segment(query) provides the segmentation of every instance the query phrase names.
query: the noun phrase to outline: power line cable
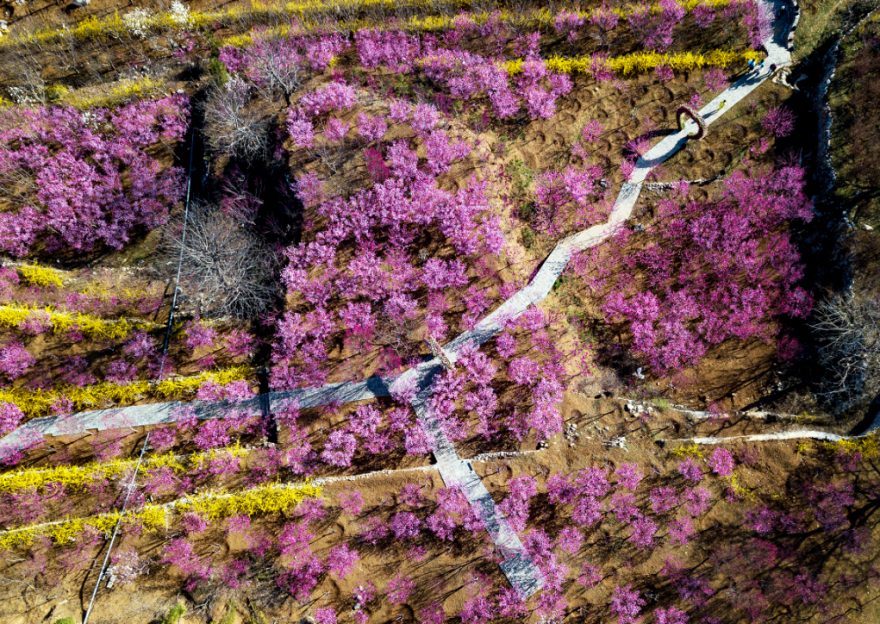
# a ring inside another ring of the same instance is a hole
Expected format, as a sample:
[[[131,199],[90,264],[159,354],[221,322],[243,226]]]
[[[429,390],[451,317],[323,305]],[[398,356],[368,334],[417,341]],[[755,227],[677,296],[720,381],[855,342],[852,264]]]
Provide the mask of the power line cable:
[[[169,344],[175,309],[177,302],[183,255],[183,245],[185,241],[191,193],[191,186],[194,146],[195,128],[192,128],[189,163],[182,238],[182,244],[171,307],[159,368],[157,375],[157,381],[161,381],[164,373],[164,365]],[[130,483],[116,524],[98,578],[91,596],[90,602],[83,620],[83,624],[87,624],[91,613],[98,590],[103,580],[114,544],[131,494],[135,487],[135,481],[147,447],[150,434],[149,431],[146,436]]]

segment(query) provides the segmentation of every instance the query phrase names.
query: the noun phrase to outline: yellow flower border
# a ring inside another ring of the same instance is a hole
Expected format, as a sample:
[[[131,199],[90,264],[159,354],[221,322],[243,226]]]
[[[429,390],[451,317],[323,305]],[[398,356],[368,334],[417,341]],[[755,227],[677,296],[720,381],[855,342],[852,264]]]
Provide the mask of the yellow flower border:
[[[60,332],[75,328],[87,336],[104,339],[121,339],[127,337],[134,329],[149,329],[163,327],[157,323],[128,319],[105,319],[77,312],[67,312],[56,310],[51,305],[43,308],[23,306],[19,307],[5,305],[0,307],[0,327],[17,328],[31,317],[48,315],[48,319],[52,325],[52,331]]]
[[[72,541],[88,527],[108,535],[121,519],[124,526],[139,526],[148,532],[168,527],[170,513],[195,512],[205,516],[210,520],[216,520],[243,513],[250,517],[284,511],[308,498],[320,498],[321,488],[308,482],[302,484],[269,484],[238,493],[206,493],[190,498],[185,498],[163,505],[148,505],[138,510],[123,513],[115,512],[19,528],[0,533],[0,550],[29,546],[37,536],[48,536],[59,546]]]
[[[35,265],[23,265],[16,268],[18,272],[27,283],[41,287],[54,286],[59,288],[63,286],[63,281],[62,272],[52,268]]]
[[[567,57],[556,56],[546,60],[548,70],[558,73],[575,74],[591,74],[591,68],[596,62],[622,76],[650,71],[661,65],[667,65],[675,71],[688,71],[705,67],[726,66],[732,63],[753,60],[758,61],[765,57],[763,53],[751,50],[740,52],[715,50],[706,54],[682,53],[666,54],[655,52],[639,52],[616,57],[606,58],[599,56]],[[516,59],[504,63],[505,70],[511,75],[521,74],[525,59]]]
[[[35,468],[21,470],[0,475],[0,491],[9,493],[28,488],[44,488],[50,484],[62,484],[73,489],[78,489],[93,481],[126,475],[137,466],[137,460],[114,460],[104,463],[93,463],[81,466],[61,466],[49,468]],[[222,458],[238,458],[247,456],[251,451],[237,444],[227,448],[215,449],[186,456],[176,455],[172,452],[145,459],[141,462],[141,469],[146,470],[164,467],[172,468],[177,474],[192,469],[198,469],[206,462]]]
[[[298,18],[307,30],[325,27],[327,17],[346,9],[353,10],[384,9],[392,11],[400,8],[400,0],[348,0],[325,2],[318,0],[309,0],[305,2],[289,2],[282,7],[253,1],[250,9],[231,8],[224,11],[206,12],[191,12],[185,22],[169,12],[152,13],[144,22],[150,31],[180,31],[205,29],[218,22],[257,22],[271,18]],[[11,45],[23,41],[41,44],[54,42],[69,36],[82,41],[104,38],[117,38],[129,34],[121,14],[117,13],[103,18],[90,17],[69,28],[53,28],[15,37],[0,37],[0,45]],[[455,22],[455,17],[428,15],[411,18],[403,23],[409,30],[433,31],[451,28]],[[508,11],[501,11],[502,18],[518,25],[548,26],[552,24],[557,14],[544,10],[524,15]],[[720,8],[730,5],[732,0],[686,0],[680,3],[688,12],[701,5]],[[435,5],[427,0],[409,0],[404,4],[411,9],[420,9],[427,13],[435,10]],[[382,24],[368,20],[358,20],[345,25],[353,30],[372,27],[382,27]],[[450,9],[461,10],[472,7],[470,0],[453,0],[448,3]],[[634,9],[617,8],[606,10],[624,19],[633,13]],[[572,11],[587,20],[598,11]],[[489,19],[490,13],[477,13],[473,17],[476,21]],[[659,12],[660,6],[655,2],[651,7],[652,12]]]
[[[52,404],[63,398],[69,399],[78,410],[100,406],[109,402],[119,405],[131,404],[148,396],[171,398],[195,393],[202,385],[210,381],[223,385],[235,381],[246,380],[251,377],[253,370],[250,366],[239,366],[216,371],[204,372],[194,376],[172,378],[160,381],[136,381],[125,384],[107,382],[86,386],[65,386],[59,389],[43,390],[28,390],[21,388],[0,389],[0,401],[15,403],[27,417],[34,417],[47,412]]]

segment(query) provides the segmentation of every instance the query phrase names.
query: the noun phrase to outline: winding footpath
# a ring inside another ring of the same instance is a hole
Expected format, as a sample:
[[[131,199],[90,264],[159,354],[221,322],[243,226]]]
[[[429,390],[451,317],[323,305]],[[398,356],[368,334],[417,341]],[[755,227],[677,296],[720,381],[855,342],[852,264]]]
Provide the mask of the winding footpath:
[[[371,378],[364,381],[331,384],[318,388],[269,393],[238,403],[192,403],[202,419],[221,417],[231,409],[253,415],[270,412],[274,403],[294,399],[303,407],[358,401],[389,395],[392,390],[415,386],[416,392],[412,405],[421,424],[431,437],[437,468],[447,486],[460,486],[483,521],[491,538],[505,559],[500,566],[513,587],[526,598],[542,587],[541,575],[516,533],[495,504],[490,494],[468,461],[459,458],[454,447],[432,414],[429,403],[434,378],[443,370],[436,357],[396,377]],[[649,173],[683,147],[698,127],[689,120],[683,130],[665,137],[638,160],[628,182],[623,185],[606,222],[570,236],[559,242],[530,283],[507,300],[473,329],[462,334],[442,348],[453,364],[462,346],[468,343],[482,344],[500,332],[505,322],[516,318],[545,298],[575,253],[598,245],[614,234],[630,216]],[[43,436],[71,435],[89,431],[155,425],[175,421],[172,411],[182,403],[170,402],[33,419],[0,440],[0,460],[12,456]],[[784,16],[775,25],[774,31],[764,43],[767,55],[764,68],[750,72],[698,111],[708,125],[712,124],[771,76],[770,65],[785,66],[792,62],[787,46],[791,27]],[[773,15],[787,4],[779,0],[764,0]]]

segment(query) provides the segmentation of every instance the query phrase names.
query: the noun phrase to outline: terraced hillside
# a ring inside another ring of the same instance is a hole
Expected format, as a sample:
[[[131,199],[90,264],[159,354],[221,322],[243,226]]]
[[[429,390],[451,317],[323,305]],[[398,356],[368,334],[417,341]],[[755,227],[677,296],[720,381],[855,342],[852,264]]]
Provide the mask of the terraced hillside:
[[[0,610],[4,622],[317,622],[602,622],[675,624],[779,621],[874,622],[878,615],[876,430],[870,295],[856,308],[842,263],[828,264],[824,249],[852,260],[828,204],[815,137],[813,54],[825,53],[817,37],[837,9],[752,0],[538,5],[528,2],[406,2],[117,4],[96,0],[88,5],[10,4],[0,45],[0,254],[0,376]],[[791,54],[802,17],[810,33],[809,53]]]

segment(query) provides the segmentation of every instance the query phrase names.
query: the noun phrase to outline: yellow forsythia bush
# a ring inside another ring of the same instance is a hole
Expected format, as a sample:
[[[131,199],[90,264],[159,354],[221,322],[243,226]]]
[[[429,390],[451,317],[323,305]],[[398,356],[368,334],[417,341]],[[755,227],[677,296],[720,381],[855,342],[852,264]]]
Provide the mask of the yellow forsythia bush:
[[[29,390],[22,388],[8,388],[0,391],[0,401],[15,403],[27,417],[34,417],[48,411],[51,405],[60,399],[65,398],[71,401],[76,409],[81,410],[97,407],[109,403],[120,405],[130,404],[149,396],[155,396],[163,398],[179,397],[194,393],[207,382],[212,382],[222,385],[235,381],[248,379],[253,371],[249,366],[239,366],[212,372],[206,372],[193,376],[167,379],[159,382],[147,381],[136,381],[124,384],[106,382],[85,386],[65,386],[56,390]]]
[[[72,92],[61,98],[61,102],[78,109],[99,108],[112,108],[134,99],[142,99],[165,94],[166,86],[165,82],[161,80],[154,80],[148,76],[139,80],[129,81],[114,87],[106,93],[97,95],[93,97],[81,97]]]
[[[836,442],[825,444],[826,449],[835,454],[839,452],[849,455],[853,455],[859,453],[865,458],[870,459],[876,457],[880,452],[880,436],[876,433],[861,438],[840,440]]]
[[[735,472],[725,478],[728,482],[728,489],[740,498],[753,498],[752,494],[739,483],[738,476]]]
[[[694,443],[690,445],[681,445],[669,451],[674,456],[678,457],[691,456],[699,458],[704,457],[705,453],[698,444]]]
[[[648,72],[661,65],[667,65],[675,71],[688,71],[705,67],[724,66],[736,62],[762,59],[764,54],[754,51],[736,52],[717,50],[704,54],[684,53],[664,54],[650,51],[634,53],[617,57],[606,58],[589,56],[581,57],[552,57],[546,61],[548,69],[553,72],[571,74],[577,73],[591,74],[591,69],[597,62],[620,75],[627,75]],[[505,68],[509,74],[514,75],[522,72],[523,58],[505,62]]]
[[[62,274],[60,271],[51,268],[34,265],[23,265],[18,267],[18,271],[26,282],[30,284],[43,287],[50,286],[62,287],[63,283]]]
[[[148,329],[162,326],[160,324],[144,321],[124,319],[105,319],[77,312],[67,312],[56,310],[49,306],[42,308],[0,306],[0,327],[17,328],[23,323],[34,317],[51,325],[52,331],[59,332],[75,328],[86,336],[104,339],[118,339],[125,338],[135,329]]]
[[[226,495],[204,494],[180,503],[177,507],[184,511],[192,511],[205,516],[209,519],[214,520],[244,513],[249,516],[267,514],[282,511],[294,506],[307,498],[318,498],[321,493],[320,487],[308,484],[293,486],[272,484],[259,487],[239,493]]]
[[[130,473],[136,466],[138,460],[114,460],[104,463],[94,463],[82,466],[61,466],[49,468],[35,468],[0,474],[0,492],[10,492],[30,488],[43,488],[50,484],[62,484],[73,490],[79,489],[91,482],[125,475]],[[141,469],[146,470],[163,467],[168,467],[179,473],[192,469],[199,469],[206,462],[221,458],[244,457],[250,452],[237,445],[222,449],[214,449],[184,457],[176,455],[172,452],[142,460]]]
[[[159,505],[148,505],[143,508],[134,512],[127,512],[123,515],[116,511],[84,518],[78,518],[14,529],[0,533],[0,549],[18,547],[30,545],[37,536],[46,536],[52,538],[56,544],[63,544],[75,539],[88,527],[108,535],[111,533],[119,519],[123,517],[123,524],[131,526],[140,526],[149,531],[166,526],[166,518],[167,508]]]
[[[301,484],[271,484],[232,494],[208,493],[189,499],[182,499],[163,505],[147,505],[140,509],[124,513],[113,512],[82,518],[78,518],[14,529],[0,533],[0,549],[5,549],[30,545],[36,537],[44,535],[52,538],[56,544],[64,544],[77,537],[88,527],[109,535],[121,517],[123,525],[141,527],[148,532],[167,526],[169,513],[192,511],[202,514],[213,521],[242,513],[251,516],[268,514],[287,510],[308,498],[319,498],[322,489],[309,483]]]
[[[291,2],[283,6],[252,2],[249,11],[236,8],[212,12],[190,12],[185,20],[169,11],[152,13],[142,19],[143,27],[149,31],[203,29],[217,23],[247,22],[256,23],[265,22],[267,17],[295,17],[304,30],[326,27],[326,18],[343,10],[366,10],[382,8],[388,11],[395,11],[404,7],[428,14],[436,12],[438,7],[429,0],[333,0],[326,2],[319,0],[310,0],[305,2]],[[129,35],[129,29],[123,15],[117,14],[100,18],[92,16],[80,22],[71,29],[52,29],[16,38],[9,37],[0,39],[0,45],[8,45],[22,39],[46,43],[70,36],[80,40],[88,40]],[[550,27],[557,15],[546,10],[526,14],[508,11],[501,11],[501,19],[518,27]],[[401,25],[408,30],[436,31],[453,28],[455,17],[428,15],[411,18]],[[728,6],[732,0],[685,0],[679,3],[688,11],[702,5],[718,8]],[[386,23],[357,20],[341,25],[354,31],[363,28],[384,28]],[[468,0],[450,0],[444,3],[444,9],[463,10],[470,9],[473,3]],[[600,10],[614,13],[625,20],[635,9],[626,8],[605,8]],[[227,40],[232,45],[247,45],[249,34]],[[472,16],[477,23],[484,23],[492,13],[483,12]],[[590,18],[596,11],[574,11],[586,19]],[[651,5],[652,12],[658,12],[662,9],[657,2]],[[279,30],[278,35],[287,34]]]

